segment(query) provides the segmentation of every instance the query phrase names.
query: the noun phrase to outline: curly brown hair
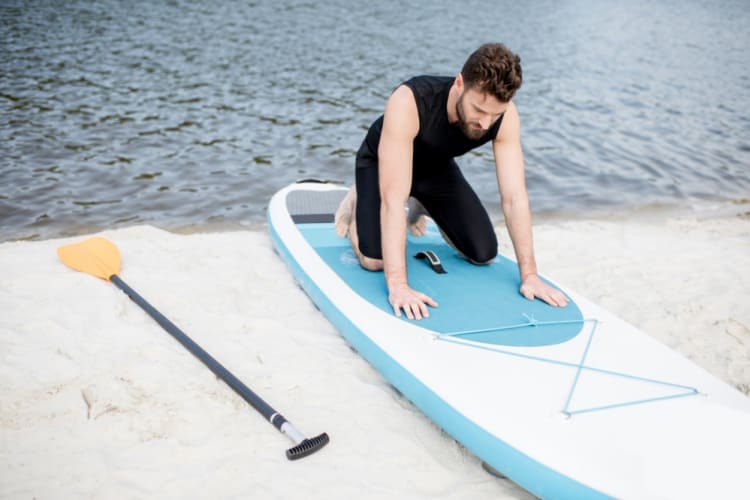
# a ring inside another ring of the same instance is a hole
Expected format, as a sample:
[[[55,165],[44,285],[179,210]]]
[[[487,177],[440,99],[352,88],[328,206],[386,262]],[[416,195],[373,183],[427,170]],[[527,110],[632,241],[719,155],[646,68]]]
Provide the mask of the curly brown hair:
[[[466,61],[461,71],[464,83],[467,88],[473,88],[485,93],[491,94],[501,102],[509,102],[522,83],[521,58],[501,43],[486,43],[473,52]]]

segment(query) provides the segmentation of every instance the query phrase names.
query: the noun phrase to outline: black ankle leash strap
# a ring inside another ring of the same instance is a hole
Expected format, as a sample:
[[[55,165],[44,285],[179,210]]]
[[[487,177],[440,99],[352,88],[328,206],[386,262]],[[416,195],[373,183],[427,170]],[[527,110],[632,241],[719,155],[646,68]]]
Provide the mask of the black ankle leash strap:
[[[440,260],[434,252],[430,250],[424,250],[426,251],[421,251],[416,254],[415,258],[422,260],[426,259],[428,263],[435,272],[439,274],[445,274],[447,273],[443,267]]]

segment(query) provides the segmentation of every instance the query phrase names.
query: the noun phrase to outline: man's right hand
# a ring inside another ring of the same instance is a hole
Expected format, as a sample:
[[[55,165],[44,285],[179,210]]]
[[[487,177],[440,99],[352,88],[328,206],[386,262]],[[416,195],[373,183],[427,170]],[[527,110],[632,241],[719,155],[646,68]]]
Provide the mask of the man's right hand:
[[[429,317],[429,312],[427,306],[438,307],[438,304],[430,297],[422,293],[412,289],[408,285],[405,284],[392,287],[389,293],[389,301],[394,310],[395,316],[401,317],[403,311],[409,319],[420,319]]]

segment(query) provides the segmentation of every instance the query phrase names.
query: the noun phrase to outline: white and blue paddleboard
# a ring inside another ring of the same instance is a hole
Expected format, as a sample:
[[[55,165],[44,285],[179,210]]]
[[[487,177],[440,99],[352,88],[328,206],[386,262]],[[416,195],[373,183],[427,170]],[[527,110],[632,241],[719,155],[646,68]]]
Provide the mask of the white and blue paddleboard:
[[[274,195],[268,209],[269,228],[277,249],[304,290],[353,347],[420,410],[484,462],[535,495],[545,498],[705,499],[750,498],[747,455],[750,450],[750,399],[672,350],[570,290],[560,287],[572,301],[564,309],[525,299],[518,293],[519,279],[516,261],[501,255],[490,266],[471,266],[444,242],[434,224],[423,237],[408,237],[407,250],[409,284],[440,302],[428,318],[418,321],[396,317],[389,305],[383,275],[361,269],[347,239],[336,236],[332,217],[347,189],[332,184],[303,182],[288,186]],[[438,258],[444,273],[428,259],[413,258],[418,255]]]

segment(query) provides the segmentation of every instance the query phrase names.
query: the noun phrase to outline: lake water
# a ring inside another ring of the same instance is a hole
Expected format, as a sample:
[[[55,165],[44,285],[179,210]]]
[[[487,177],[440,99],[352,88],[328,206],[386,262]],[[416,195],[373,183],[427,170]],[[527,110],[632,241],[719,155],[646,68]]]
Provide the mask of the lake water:
[[[379,115],[390,92],[401,81],[421,73],[455,75],[470,52],[485,41],[502,41],[522,57],[525,81],[515,100],[521,115],[528,184],[534,213],[581,217],[596,213],[626,212],[649,206],[679,206],[703,202],[741,200],[750,197],[750,4],[745,0],[711,2],[672,0],[615,2],[594,0],[562,1],[310,1],[40,1],[2,0],[0,16],[0,240],[46,238],[145,223],[172,230],[205,230],[263,226],[267,201],[277,189],[301,177],[315,177],[352,183],[354,155],[370,123]],[[490,147],[485,147],[458,160],[495,218],[501,216]]]

